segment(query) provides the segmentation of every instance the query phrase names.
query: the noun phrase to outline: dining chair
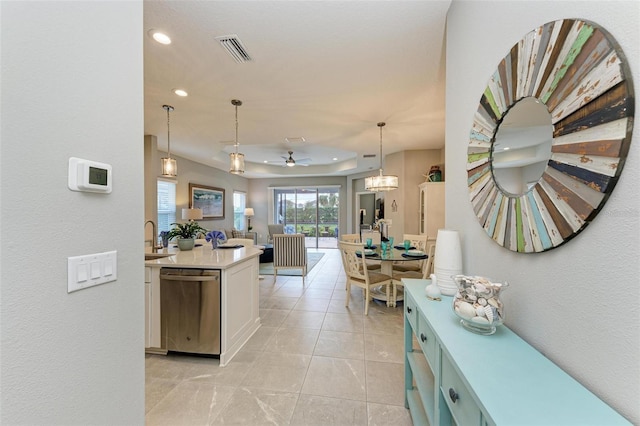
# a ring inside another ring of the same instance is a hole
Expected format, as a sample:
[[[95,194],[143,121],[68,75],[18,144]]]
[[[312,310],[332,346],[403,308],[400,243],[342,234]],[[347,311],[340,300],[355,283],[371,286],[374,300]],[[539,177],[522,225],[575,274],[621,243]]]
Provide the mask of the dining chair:
[[[342,234],[340,237],[340,241],[355,243],[360,243],[360,235],[358,234]]]
[[[388,275],[377,272],[371,271],[367,268],[366,261],[364,254],[364,244],[340,241],[338,244],[342,254],[343,263],[346,273],[346,296],[345,307],[349,307],[350,294],[352,285],[362,288],[364,292],[365,304],[364,314],[368,315],[369,302],[371,301],[371,288],[382,286],[386,286],[387,306],[390,306],[390,289],[392,285],[392,277]]]
[[[307,274],[307,250],[305,246],[305,236],[302,234],[273,234],[273,258],[274,278],[277,279],[277,272],[281,269],[299,269],[302,271],[303,285]]]
[[[381,235],[380,231],[376,230],[362,230],[361,235],[361,241],[365,241],[369,238],[373,239],[372,240],[372,244],[377,245],[381,244]]]
[[[407,234],[403,234],[403,241],[408,239],[411,243],[411,246],[415,247],[416,250],[420,250],[426,253],[428,246],[429,242],[428,235]],[[417,261],[405,262],[399,262],[393,265],[393,270],[400,272],[405,272],[412,271],[421,273],[424,266],[425,260],[415,260]],[[402,242],[399,242],[399,245],[402,245]],[[436,240],[431,240],[434,242]]]
[[[435,242],[431,242],[426,252],[428,257],[425,261],[424,259],[423,267],[421,271],[397,271],[394,269],[392,274],[393,284],[392,282],[393,290],[392,306],[396,307],[397,297],[397,293],[398,287],[403,287],[402,278],[427,279],[433,273],[433,269],[435,252]]]
[[[361,242],[360,235],[358,234],[343,234],[340,238],[341,241],[356,243],[360,243]],[[381,269],[381,265],[380,261],[377,261],[367,260],[366,265],[367,263],[367,268],[370,270],[377,270]]]

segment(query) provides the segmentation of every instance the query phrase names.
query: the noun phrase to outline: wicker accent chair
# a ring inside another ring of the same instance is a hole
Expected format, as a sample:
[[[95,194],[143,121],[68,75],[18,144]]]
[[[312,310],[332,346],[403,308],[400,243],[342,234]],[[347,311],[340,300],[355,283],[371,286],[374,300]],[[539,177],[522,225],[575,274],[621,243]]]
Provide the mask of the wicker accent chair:
[[[285,233],[284,226],[283,224],[268,224],[268,241],[270,244],[273,240],[273,235],[278,234],[283,234]]]
[[[305,236],[302,234],[273,234],[273,258],[274,278],[277,278],[278,269],[299,269],[302,271],[303,285],[307,274],[307,251],[305,245]]]
[[[390,292],[390,288],[392,285],[392,277],[378,272],[369,271],[367,267],[364,252],[364,244],[344,242],[338,242],[341,252],[345,270],[347,271],[346,298],[345,306],[348,307],[350,298],[351,286],[354,285],[364,289],[365,307],[364,314],[368,315],[369,302],[371,301],[370,288],[384,285],[386,287],[387,307],[391,305]]]

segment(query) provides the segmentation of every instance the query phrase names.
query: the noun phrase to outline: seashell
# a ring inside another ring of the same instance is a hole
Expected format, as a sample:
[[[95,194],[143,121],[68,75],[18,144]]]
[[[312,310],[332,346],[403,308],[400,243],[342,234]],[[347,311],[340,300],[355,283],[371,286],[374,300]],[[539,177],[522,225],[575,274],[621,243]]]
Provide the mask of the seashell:
[[[477,296],[476,296],[472,294],[468,294],[467,297],[467,299],[473,302],[475,302],[477,300]]]
[[[477,276],[473,278],[475,278],[475,282],[480,284],[491,285],[491,283],[488,279],[484,277]]]
[[[500,308],[499,302],[498,300],[494,298],[490,298],[489,300],[488,298],[488,303],[494,307],[496,308]]]
[[[485,312],[484,307],[480,306],[478,306],[474,309],[476,309],[476,315],[479,316],[485,316]]]
[[[490,306],[485,306],[483,309],[484,313],[489,323],[492,323],[495,317],[494,314],[494,308]]]
[[[484,285],[480,283],[476,283],[474,286],[476,292],[480,293],[484,293],[487,291],[487,287]]]
[[[461,299],[462,297],[460,292],[459,291],[457,292],[456,293],[454,297],[457,299]]]
[[[488,324],[490,323],[487,318],[477,316],[472,318],[471,317],[471,321],[476,323],[483,324]]]
[[[486,306],[487,304],[487,300],[485,298],[481,297],[479,297],[477,302],[482,306]]]
[[[457,309],[460,316],[470,319],[476,316],[476,311],[474,307],[470,304],[466,302],[462,301],[460,301],[457,306]]]

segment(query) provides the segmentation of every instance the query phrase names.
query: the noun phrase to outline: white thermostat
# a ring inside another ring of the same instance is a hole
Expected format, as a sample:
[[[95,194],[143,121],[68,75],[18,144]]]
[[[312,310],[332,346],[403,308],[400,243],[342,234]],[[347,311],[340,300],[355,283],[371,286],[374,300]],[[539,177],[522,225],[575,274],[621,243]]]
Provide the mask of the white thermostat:
[[[89,160],[73,157],[69,158],[68,185],[69,189],[75,191],[102,193],[111,193],[112,189],[112,169],[111,165]]]

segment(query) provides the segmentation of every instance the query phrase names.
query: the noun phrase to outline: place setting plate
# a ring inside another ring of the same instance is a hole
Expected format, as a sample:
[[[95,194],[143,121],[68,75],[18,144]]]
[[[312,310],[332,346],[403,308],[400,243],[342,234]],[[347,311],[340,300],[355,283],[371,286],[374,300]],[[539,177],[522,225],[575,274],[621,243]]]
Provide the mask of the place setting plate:
[[[374,250],[365,248],[364,251],[365,257],[376,256],[377,254]],[[360,258],[362,255],[363,254],[359,251],[357,251],[356,253]]]
[[[405,250],[405,247],[402,245],[397,245],[393,247],[396,249],[399,250]],[[408,248],[410,249],[408,250],[413,250],[417,248],[413,246],[412,246]]]
[[[411,250],[411,249],[401,255],[404,257],[419,259],[424,259],[428,257],[426,253],[424,251],[420,250]]]

